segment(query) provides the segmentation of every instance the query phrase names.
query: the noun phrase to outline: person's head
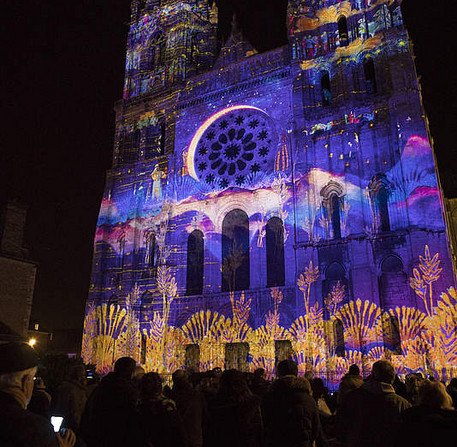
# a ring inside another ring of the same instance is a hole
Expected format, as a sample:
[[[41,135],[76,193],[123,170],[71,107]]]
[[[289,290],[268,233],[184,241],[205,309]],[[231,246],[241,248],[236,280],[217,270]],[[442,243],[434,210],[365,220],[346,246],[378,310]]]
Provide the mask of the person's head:
[[[187,372],[183,370],[176,370],[172,375],[173,384],[179,386],[185,384],[190,384],[189,376]]]
[[[424,383],[420,386],[419,390],[418,399],[418,404],[424,406],[432,408],[437,409],[453,410],[452,402],[452,398],[447,392],[445,386],[441,382],[433,381],[424,381]]]
[[[357,364],[353,364],[349,366],[348,374],[353,375],[360,375],[360,369]]]
[[[242,400],[246,397],[251,395],[245,376],[242,372],[234,369],[230,369],[223,372],[220,380],[219,395],[229,399]]]
[[[395,377],[395,369],[389,361],[385,360],[379,360],[373,364],[371,378],[376,381],[386,383],[393,384]]]
[[[140,384],[140,393],[143,400],[150,398],[153,398],[160,395],[162,392],[162,380],[159,374],[155,372],[150,372],[143,375]]]
[[[312,395],[317,399],[324,396],[326,389],[325,391],[325,386],[324,381],[320,378],[313,378],[310,382],[310,383],[312,390]]]
[[[134,369],[133,376],[136,382],[137,381],[142,380],[140,379],[144,376],[145,372],[144,368],[140,365],[136,365]]]
[[[304,377],[305,378],[309,381],[310,381],[314,378],[314,374],[313,371],[309,370],[305,372]]]
[[[298,374],[298,368],[297,363],[292,360],[288,359],[280,361],[277,365],[276,370],[278,378],[291,375],[293,376],[297,376]]]
[[[25,406],[30,400],[33,392],[34,384],[34,377],[38,367],[39,358],[35,350],[26,343],[16,342],[11,342],[0,345],[0,390],[6,390],[11,388],[20,389],[25,399]]]
[[[68,375],[68,379],[72,381],[80,384],[85,385],[87,381],[86,377],[87,375],[86,369],[84,365],[75,365],[70,368]]]
[[[131,379],[133,376],[135,370],[136,364],[135,360],[129,357],[122,357],[117,360],[114,365],[114,372],[118,374],[119,376],[127,379]]]
[[[450,387],[455,388],[457,389],[457,378],[453,377],[455,378],[452,378],[449,384]]]
[[[265,369],[261,368],[257,368],[254,372],[254,378],[258,379],[263,378],[265,378],[265,373],[266,375]]]

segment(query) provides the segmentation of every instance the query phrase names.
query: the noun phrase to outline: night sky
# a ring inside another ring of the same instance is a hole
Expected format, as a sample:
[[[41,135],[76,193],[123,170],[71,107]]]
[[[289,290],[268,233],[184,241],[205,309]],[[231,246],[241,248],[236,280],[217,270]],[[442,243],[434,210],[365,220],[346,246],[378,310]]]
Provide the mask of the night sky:
[[[26,242],[31,258],[39,263],[32,317],[50,330],[82,328],[84,310],[90,279],[93,237],[103,190],[105,173],[111,164],[114,129],[114,103],[122,97],[126,40],[130,11],[129,0],[2,0],[2,59],[0,63],[1,84],[3,89],[1,100],[0,203],[9,198],[21,201],[29,206]],[[457,17],[453,11],[431,7],[420,9],[418,0],[403,0],[404,18],[414,44],[418,73],[421,77],[424,102],[429,120],[445,194],[450,197],[457,196],[457,161],[454,135],[457,119],[457,48],[456,41]],[[282,43],[284,36],[280,30],[285,21],[284,0],[221,0],[219,4],[223,22],[222,35],[227,33],[233,9],[237,9],[240,24],[255,47],[262,51]]]

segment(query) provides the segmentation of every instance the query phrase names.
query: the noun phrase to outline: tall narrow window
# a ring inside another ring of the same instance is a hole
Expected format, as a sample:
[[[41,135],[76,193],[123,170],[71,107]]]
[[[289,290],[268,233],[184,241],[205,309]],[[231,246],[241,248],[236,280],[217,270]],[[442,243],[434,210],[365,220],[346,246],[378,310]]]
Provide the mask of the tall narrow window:
[[[404,305],[408,301],[409,295],[407,276],[403,270],[403,264],[400,258],[393,255],[389,255],[381,262],[381,275],[379,283],[380,287],[380,296],[381,306],[384,310],[398,306]]]
[[[349,42],[348,35],[348,27],[347,20],[345,16],[341,16],[338,20],[338,28],[339,36],[340,46],[347,46]]]
[[[329,203],[330,201],[329,216],[331,225],[333,233],[333,239],[341,239],[341,229],[340,206],[340,198],[334,193],[330,198]]]
[[[236,369],[240,371],[248,371],[249,367],[248,359],[249,351],[249,343],[229,343],[225,345],[225,369]]]
[[[222,229],[222,291],[229,291],[244,290],[249,288],[250,280],[249,240],[249,222],[247,214],[243,211],[239,209],[235,209],[227,214],[223,220]]]
[[[390,192],[390,188],[386,176],[383,174],[378,174],[373,177],[368,186],[374,222],[377,231],[385,232],[390,231],[390,223],[388,203]]]
[[[323,105],[329,105],[331,102],[332,96],[331,94],[330,77],[329,73],[327,71],[323,71],[321,74],[321,85],[322,97]]]
[[[386,312],[382,318],[383,340],[385,349],[390,350],[393,354],[397,355],[401,355],[401,339],[399,329],[399,323],[397,318],[393,316]]]
[[[338,319],[337,319],[333,322],[334,344],[335,354],[340,357],[344,357],[345,353],[344,327],[342,322]]]
[[[372,59],[371,58],[367,60],[366,60],[364,64],[364,72],[365,76],[366,90],[369,93],[373,93],[371,94],[377,93],[377,87],[375,71],[374,63]]]
[[[125,234],[123,234],[119,237],[118,241],[119,257],[119,266],[122,270],[124,268],[125,262]]]
[[[202,293],[203,287],[204,261],[204,234],[199,230],[195,230],[188,236],[187,249],[187,268],[186,295],[198,295]]]
[[[284,229],[282,220],[277,217],[273,217],[268,222],[266,226],[266,246],[267,268],[267,287],[285,286],[285,271],[284,248]]]
[[[154,268],[155,266],[155,255],[156,239],[154,234],[150,234],[147,240],[145,263],[149,268]]]
[[[198,345],[196,344],[191,344],[186,346],[185,351],[185,363],[186,369],[191,370],[198,371],[200,366],[200,349]]]

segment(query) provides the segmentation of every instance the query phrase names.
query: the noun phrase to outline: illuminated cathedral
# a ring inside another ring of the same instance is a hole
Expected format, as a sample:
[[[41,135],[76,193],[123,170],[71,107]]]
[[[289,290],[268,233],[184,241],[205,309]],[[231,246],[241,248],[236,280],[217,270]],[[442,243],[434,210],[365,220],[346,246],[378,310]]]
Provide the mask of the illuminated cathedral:
[[[248,42],[234,20],[229,38],[221,46],[217,40],[218,10],[212,0],[133,0],[127,47],[124,96],[116,105],[116,128],[112,168],[108,172],[95,235],[92,276],[85,317],[82,356],[105,373],[119,356],[130,355],[149,371],[172,372],[179,368],[204,371],[216,367],[251,370],[262,367],[271,375],[278,360],[294,358],[301,372],[309,370],[335,384],[353,362],[366,374],[374,361],[387,357],[401,374],[421,370],[442,377],[457,375],[457,300],[440,188],[407,31],[403,24],[399,0],[288,0],[287,19],[288,44],[261,54]]]

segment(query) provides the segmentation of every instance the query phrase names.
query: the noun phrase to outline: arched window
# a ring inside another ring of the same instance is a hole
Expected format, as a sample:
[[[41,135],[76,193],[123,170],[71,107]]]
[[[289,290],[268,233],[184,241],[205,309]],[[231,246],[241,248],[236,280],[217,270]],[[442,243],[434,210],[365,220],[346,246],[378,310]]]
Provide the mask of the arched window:
[[[384,310],[405,304],[408,299],[409,295],[407,276],[403,270],[403,264],[400,258],[393,255],[389,255],[382,261],[381,266],[380,289],[380,298],[381,306]]]
[[[401,355],[401,339],[399,329],[399,323],[397,318],[387,313],[383,313],[382,319],[383,341],[385,349],[390,350],[393,354],[397,355]]]
[[[195,230],[188,236],[187,249],[187,269],[186,292],[187,295],[198,295],[202,293],[203,287],[204,261],[204,234],[199,230]]]
[[[323,105],[329,105],[331,102],[332,94],[331,96],[330,76],[328,72],[327,71],[323,71],[322,73],[321,71],[321,83],[322,99]]]
[[[347,46],[349,42],[348,35],[348,27],[347,20],[345,16],[341,16],[338,20],[338,28],[339,36],[340,46]]]
[[[364,64],[364,72],[365,76],[366,90],[369,93],[373,93],[371,94],[377,93],[377,87],[375,71],[374,63],[372,59],[371,58],[367,60],[366,60]]]
[[[375,225],[377,230],[384,232],[390,231],[390,222],[388,204],[390,193],[390,189],[387,178],[384,174],[378,174],[373,177],[368,186],[372,210],[375,221]]]
[[[333,239],[341,239],[341,229],[340,206],[340,198],[336,194],[332,194],[330,198],[329,203],[330,207],[329,208],[329,218],[333,232]]]
[[[266,247],[267,269],[267,287],[285,286],[285,271],[284,248],[284,229],[282,220],[277,217],[273,217],[267,222],[266,229]]]
[[[333,323],[334,346],[335,351],[335,355],[336,355],[340,357],[344,357],[345,353],[344,327],[342,322],[338,319],[336,319]]]
[[[223,220],[222,229],[222,291],[229,291],[244,290],[249,288],[250,280],[249,240],[249,222],[247,214],[238,208],[228,213]]]
[[[150,234],[147,239],[146,249],[145,264],[150,268],[154,268],[156,265],[155,253],[156,243],[156,239],[154,234]]]

